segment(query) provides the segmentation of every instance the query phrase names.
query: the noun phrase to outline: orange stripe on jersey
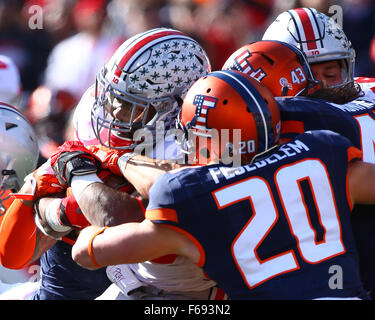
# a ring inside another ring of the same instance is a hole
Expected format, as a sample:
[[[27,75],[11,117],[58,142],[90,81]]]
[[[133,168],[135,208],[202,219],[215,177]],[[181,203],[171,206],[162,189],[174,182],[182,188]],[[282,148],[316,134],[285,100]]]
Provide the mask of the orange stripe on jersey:
[[[165,225],[183,234],[191,240],[197,248],[200,253],[200,258],[198,262],[196,263],[199,267],[203,267],[203,266],[205,262],[205,252],[202,246],[198,240],[192,235],[186,231],[178,227],[170,225]]]
[[[362,160],[362,155],[363,157],[362,151],[355,147],[349,147],[347,151],[348,155],[348,162],[350,162],[354,160],[355,159]]]
[[[213,287],[209,297],[208,300],[228,300],[228,298],[226,294],[221,288],[217,287]]]
[[[70,245],[74,245],[76,241],[70,238],[64,236],[64,237],[61,238],[61,240]]]
[[[178,256],[174,254],[171,254],[167,255],[151,260],[151,262],[159,264],[172,264],[175,260],[177,257]]]
[[[297,121],[289,120],[287,121],[282,121],[281,130],[281,134],[290,133],[302,133],[305,131],[304,128],[304,123],[301,121]]]
[[[33,208],[25,205],[22,201],[23,200],[15,199],[7,211],[3,219],[0,229],[0,261],[3,266],[12,269],[20,269],[26,266],[30,261],[34,253],[36,245],[36,226],[34,220]]]
[[[362,151],[357,148],[352,146],[353,147],[349,147],[347,151],[348,155],[348,161],[349,163],[353,161],[354,160],[362,160],[362,155],[363,157]],[[347,198],[350,209],[351,210],[353,209],[354,205],[351,200],[349,186],[349,181],[348,183],[349,175],[349,171],[347,172],[346,183],[346,190]]]
[[[347,171],[346,180],[346,196],[350,210],[351,212],[353,209],[354,205],[351,199],[350,191],[349,186],[349,170]]]
[[[170,220],[176,222],[178,222],[177,218],[177,214],[175,210],[166,208],[162,209],[146,210],[143,211],[146,217],[147,218],[151,220]],[[170,264],[174,262],[177,256],[173,254],[168,255],[164,256],[152,260],[153,263],[164,264]],[[141,201],[139,198],[139,202],[142,203]],[[143,205],[143,203],[142,206],[144,209]]]
[[[178,223],[177,213],[176,210],[168,208],[162,208],[158,209],[146,210],[145,217],[150,220],[167,220],[172,221]]]

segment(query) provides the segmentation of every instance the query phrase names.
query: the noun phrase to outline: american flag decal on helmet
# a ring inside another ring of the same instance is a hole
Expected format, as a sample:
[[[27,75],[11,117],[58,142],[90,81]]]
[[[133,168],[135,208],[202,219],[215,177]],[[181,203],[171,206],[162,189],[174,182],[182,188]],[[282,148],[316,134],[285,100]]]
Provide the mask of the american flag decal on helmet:
[[[253,67],[249,62],[247,58],[251,57],[252,55],[249,50],[245,50],[245,51],[235,58],[234,61],[232,68],[236,70],[240,71],[251,76],[251,77],[255,78],[259,81],[261,81],[266,75],[262,68],[259,67],[256,71]]]
[[[248,73],[251,71],[252,71],[252,67],[249,64],[247,60],[247,58],[251,56],[251,53],[247,50],[246,50],[237,57],[236,56],[235,63],[238,70],[243,72],[247,74]]]
[[[209,96],[200,95],[196,95],[194,99],[193,104],[196,105],[196,119],[194,127],[197,129],[207,130],[208,129],[207,124],[207,117],[208,109],[211,108],[215,108],[217,101],[217,99]]]

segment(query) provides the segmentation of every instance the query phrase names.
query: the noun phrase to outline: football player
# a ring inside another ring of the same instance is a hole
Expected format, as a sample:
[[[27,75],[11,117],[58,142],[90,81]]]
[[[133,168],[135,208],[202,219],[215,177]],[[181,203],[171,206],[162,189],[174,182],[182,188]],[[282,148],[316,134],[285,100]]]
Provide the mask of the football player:
[[[161,175],[150,190],[150,200],[146,212],[146,220],[141,223],[130,223],[109,228],[89,227],[81,231],[72,251],[74,260],[86,268],[95,269],[99,265],[136,262],[151,259],[167,254],[176,254],[186,256],[203,268],[209,277],[217,282],[232,299],[369,299],[360,280],[357,254],[351,228],[350,215],[353,204],[358,202],[375,203],[375,165],[361,162],[361,151],[353,146],[349,140],[331,131],[311,131],[299,135],[288,143],[277,146],[279,116],[277,104],[268,90],[256,80],[235,70],[213,72],[193,84],[186,96],[178,120],[189,137],[196,135],[206,137],[211,143],[200,145],[200,140],[186,141],[187,152],[208,154],[211,165],[185,168]],[[212,134],[215,129],[219,131],[224,128],[232,132],[241,128],[241,143],[221,144],[221,136]],[[234,167],[216,163],[228,157],[228,148],[243,155],[242,167]],[[196,121],[201,113],[200,103],[196,103],[196,98],[203,96],[213,100],[204,121]],[[332,280],[332,267],[338,267],[344,276]],[[241,148],[249,142],[253,149]]]
[[[275,97],[288,96],[304,96],[309,95],[322,88],[322,83],[315,79],[310,68],[305,54],[298,48],[285,42],[273,40],[264,40],[247,44],[238,49],[228,57],[221,70],[236,70],[246,74],[256,79],[264,84],[271,92]]]
[[[34,170],[37,164],[39,153],[37,137],[31,125],[28,121],[15,107],[19,106],[22,92],[22,87],[18,68],[10,57],[4,55],[0,55],[0,91],[1,137],[0,139],[2,148],[1,157],[1,163],[2,181],[0,185],[0,222],[1,222],[7,209],[12,201],[9,194],[18,191],[26,175]],[[17,270],[13,270],[0,266],[0,279],[3,284],[1,286],[1,292],[8,291],[9,288],[15,287],[29,279],[32,275],[28,273],[28,269]]]
[[[91,122],[94,130],[87,128],[79,138],[83,140],[98,139],[106,148],[101,148],[96,155],[104,154],[103,163],[112,163],[106,153],[111,151],[118,156],[132,150],[138,146],[147,144],[147,142],[134,138],[139,132],[151,134],[151,147],[145,151],[152,157],[177,159],[181,156],[173,138],[169,140],[157,125],[163,123],[162,131],[173,127],[182,99],[190,85],[201,76],[210,71],[210,64],[207,56],[201,46],[192,39],[175,30],[157,29],[142,34],[121,47],[98,76],[95,102],[91,111]],[[99,299],[201,299],[216,298],[215,283],[204,276],[201,269],[197,268],[183,257],[168,256],[145,264],[137,264],[126,266],[117,266],[106,269],[110,278],[116,281],[116,274],[123,274],[123,281],[116,284],[123,290],[111,291],[113,286]],[[93,211],[92,203],[97,203],[92,195],[102,198],[106,186],[95,183],[91,184],[90,178],[82,193],[83,187],[78,185],[79,192],[76,196],[82,210]],[[124,215],[124,206],[133,213],[140,209],[120,201],[116,203],[117,209],[113,204],[113,190],[107,190],[110,192],[109,203],[103,210],[107,216]],[[74,193],[76,189],[76,181],[82,180],[83,176],[72,178],[71,184]],[[117,163],[114,161],[115,171],[120,172]],[[96,134],[90,138],[87,134]]]
[[[354,97],[359,95],[361,91],[370,99],[374,99],[375,79],[364,77],[354,77],[355,58],[356,56],[355,51],[350,41],[345,34],[341,26],[329,17],[313,8],[297,8],[283,12],[269,25],[262,38],[264,40],[276,40],[288,43],[297,47],[305,53],[315,78],[323,82],[325,87],[332,90],[327,90],[327,96],[331,95],[333,89],[346,88],[338,92],[344,97],[333,102],[345,102]],[[326,98],[322,91],[317,97],[321,97]]]
[[[9,217],[5,214],[12,201],[10,194],[19,191],[20,187],[23,183],[23,179],[36,168],[39,153],[37,137],[31,125],[21,113],[14,107],[6,103],[0,102],[0,140],[2,148],[0,154],[1,181],[0,186],[0,231],[1,237],[8,232],[6,227]],[[0,252],[0,291],[3,293],[8,290],[28,281],[32,275],[28,273],[29,264],[20,270],[13,270],[3,267],[3,263],[2,258],[3,252]],[[8,248],[11,255],[17,255],[22,249],[16,246]],[[25,247],[29,244],[25,242]],[[29,286],[28,290],[33,288]]]
[[[263,39],[283,41],[295,46],[302,50],[306,55],[315,78],[323,82],[325,87],[309,96],[328,100],[343,105],[338,107],[352,115],[353,129],[359,135],[356,139],[362,148],[363,160],[367,162],[375,163],[375,157],[373,145],[375,124],[373,114],[375,98],[375,79],[367,77],[354,77],[355,51],[340,25],[326,15],[312,8],[298,8],[283,12],[270,25],[263,35]],[[375,278],[372,271],[375,265],[375,258],[371,253],[375,247],[375,239],[372,241],[372,231],[369,227],[373,219],[371,207],[361,206],[355,206],[355,213],[360,210],[362,214],[353,214],[352,222],[360,256],[362,277],[368,291],[375,291]],[[306,113],[286,113],[288,122],[293,128],[284,125],[284,129],[301,132],[302,130],[319,128],[327,125],[324,114],[306,109]],[[329,125],[331,130],[337,130],[346,136],[351,135],[353,131],[344,133],[345,127],[337,128],[341,126],[333,118]],[[304,128],[300,127],[301,121],[305,123]],[[342,104],[352,101],[348,106]],[[317,116],[323,120],[317,122]]]
[[[139,142],[132,137],[136,130],[145,127],[153,134],[158,134],[155,130],[156,122],[162,120],[166,126],[174,119],[183,96],[193,81],[211,70],[208,58],[204,51],[196,41],[176,30],[162,28],[144,32],[129,39],[120,47],[98,75],[96,86],[85,94],[75,112],[75,118],[77,138],[87,146],[100,142],[108,147],[119,150],[119,154],[131,151]],[[199,268],[178,257],[166,257],[147,265],[147,269],[142,265],[122,266],[119,272],[126,272],[130,278],[126,277],[125,294],[132,289],[140,289],[130,299],[134,299],[148,294],[162,296],[160,286],[174,292],[174,298],[208,298],[216,283],[207,279]],[[141,202],[136,198],[105,186],[99,178],[94,176],[93,180],[77,179],[77,170],[68,180],[60,181],[60,185],[71,183],[72,191],[90,223],[101,225],[116,224],[126,221],[138,221],[143,219]],[[64,281],[63,290],[57,297],[89,298],[80,291],[75,295],[64,289],[70,286],[73,291],[77,284],[67,282],[67,273],[71,273],[71,268],[65,268],[61,260],[69,254],[69,249],[65,243],[60,241],[55,245],[64,246],[64,255],[48,251],[45,257],[51,257],[46,262],[54,261],[54,268],[62,268],[65,275],[58,280],[54,279],[58,274],[45,280],[45,292],[48,284]],[[40,213],[49,221],[42,221],[45,231],[60,231],[62,236],[71,230],[72,224],[56,217],[61,213],[61,206],[56,199],[44,199],[46,214]],[[89,152],[81,143],[68,143],[63,145],[54,157],[55,161],[62,154],[67,157],[63,161],[68,162],[70,153],[74,151],[75,155]],[[163,151],[151,151],[157,155],[175,156],[176,146],[169,153],[168,145]],[[104,158],[100,158],[101,148],[96,146],[92,148],[100,159],[102,168],[111,164]],[[99,285],[98,281],[92,281],[96,277],[91,276],[92,285]],[[132,287],[132,279],[137,279],[136,287]],[[87,170],[92,170],[91,166],[80,168]],[[75,274],[80,277],[81,270]],[[74,161],[80,160],[78,155]],[[60,168],[65,169],[61,162]],[[48,298],[56,297],[51,294]],[[95,298],[91,294],[89,299]]]

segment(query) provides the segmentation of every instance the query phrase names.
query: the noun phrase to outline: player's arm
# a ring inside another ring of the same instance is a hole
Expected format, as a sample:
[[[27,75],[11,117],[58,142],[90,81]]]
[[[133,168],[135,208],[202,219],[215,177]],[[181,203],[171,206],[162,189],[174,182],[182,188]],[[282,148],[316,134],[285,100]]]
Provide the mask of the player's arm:
[[[99,148],[95,151],[101,156],[98,156],[88,149],[81,143],[77,141],[68,141],[58,148],[51,158],[51,164],[55,174],[60,183],[71,187],[72,192],[80,208],[89,222],[98,226],[113,225],[121,223],[133,221],[141,221],[144,219],[143,212],[143,204],[135,197],[130,195],[119,188],[122,183],[129,184],[123,177],[116,176],[120,181],[107,181],[103,176],[107,171],[116,167],[119,174],[119,167],[113,165],[113,161],[118,160],[118,154],[110,154],[114,157],[109,156]],[[116,175],[111,174],[109,179],[113,179]],[[104,180],[108,186],[103,183]]]
[[[148,220],[145,220],[141,223],[128,223],[106,229],[97,235],[102,229],[98,227],[91,226],[82,230],[72,250],[72,257],[78,264],[88,269],[95,269],[103,266],[133,263],[151,260],[165,255],[172,254],[182,255],[191,259],[195,262],[198,262],[200,254],[197,248],[189,238],[183,234],[166,226],[161,225],[157,225]]]
[[[103,183],[96,182],[89,185],[77,195],[77,203],[87,219],[89,220],[92,225],[103,226],[111,226],[129,222],[141,222],[144,218],[144,204],[141,199]],[[85,179],[85,177],[77,177],[77,181],[74,181],[72,191],[75,192],[75,185],[78,181],[78,179]]]
[[[97,268],[104,265],[133,263],[150,260],[166,255],[173,254],[185,256],[191,259],[195,262],[200,262],[201,253],[196,246],[195,242],[190,239],[188,233],[176,228],[171,224],[176,224],[177,213],[174,209],[175,205],[172,194],[174,192],[168,187],[169,175],[167,174],[159,178],[150,191],[150,202],[147,208],[146,215],[147,219],[140,223],[128,223],[105,229],[104,230],[97,227],[90,227],[82,230],[74,247],[72,252],[74,260],[78,263],[87,268]],[[158,224],[161,218],[166,224]],[[151,221],[155,219],[155,223]],[[160,203],[164,204],[162,207]]]
[[[361,161],[357,161],[349,165],[348,180],[350,195],[352,203],[367,204],[375,204],[375,164],[367,163]]]
[[[37,229],[36,240],[34,252],[31,258],[29,263],[31,263],[37,260],[48,250],[57,242],[57,240],[48,236],[44,234],[41,230]]]
[[[51,167],[48,161],[27,177],[26,181],[17,194],[14,195],[15,199],[7,210],[1,223],[0,236],[0,255],[1,263],[5,266],[12,269],[19,269],[38,258],[56,242],[56,239],[60,239],[71,231],[73,227],[78,226],[82,228],[88,225],[87,219],[82,219],[82,215],[77,212],[78,205],[71,196],[66,196],[65,186],[60,185],[54,174]]]
[[[130,157],[127,157],[127,154],[119,158],[118,163],[120,169],[125,178],[131,183],[140,194],[143,198],[148,198],[150,188],[154,183],[158,177],[164,173],[169,171],[186,167],[186,165],[178,163],[177,161],[154,159],[145,156],[134,154]]]
[[[34,218],[34,201],[22,199],[15,199],[7,210],[1,224],[0,231],[0,261],[3,266],[12,269],[21,269],[31,262],[37,259],[44,251],[52,246],[55,242],[55,240],[43,235],[37,227]],[[20,191],[21,194],[29,194],[32,187],[30,181],[26,181]]]

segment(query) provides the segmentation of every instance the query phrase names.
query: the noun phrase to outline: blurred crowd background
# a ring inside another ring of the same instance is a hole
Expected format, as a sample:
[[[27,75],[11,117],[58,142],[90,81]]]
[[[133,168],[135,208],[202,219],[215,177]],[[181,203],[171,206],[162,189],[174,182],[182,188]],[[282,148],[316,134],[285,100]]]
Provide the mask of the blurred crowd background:
[[[299,7],[313,7],[320,11],[329,15],[329,8],[333,5],[339,5],[343,10],[343,28],[357,52],[356,69],[356,76],[364,76],[375,77],[375,1],[371,0],[197,0],[0,0],[0,54],[9,56],[15,63],[19,70],[22,90],[17,106],[28,118],[35,128],[40,139],[40,146],[42,157],[47,158],[63,140],[72,138],[68,123],[72,110],[83,93],[95,80],[96,73],[119,45],[130,36],[148,29],[159,27],[171,27],[182,31],[199,41],[209,55],[213,69],[220,69],[231,53],[244,44],[254,41],[260,40],[267,27],[282,11]],[[35,5],[42,9],[41,28],[30,27],[37,15]]]

